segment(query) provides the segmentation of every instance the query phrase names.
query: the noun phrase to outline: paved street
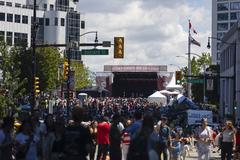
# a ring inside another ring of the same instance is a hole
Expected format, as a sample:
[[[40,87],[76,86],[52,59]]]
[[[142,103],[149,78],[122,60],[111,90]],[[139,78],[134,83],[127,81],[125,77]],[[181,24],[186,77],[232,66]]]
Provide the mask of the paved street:
[[[197,158],[197,152],[195,148],[194,150],[190,152],[190,156],[185,159],[187,160],[196,160]],[[220,160],[220,152],[218,153],[215,151],[218,149],[214,149],[215,153],[212,152],[211,155],[211,160]]]

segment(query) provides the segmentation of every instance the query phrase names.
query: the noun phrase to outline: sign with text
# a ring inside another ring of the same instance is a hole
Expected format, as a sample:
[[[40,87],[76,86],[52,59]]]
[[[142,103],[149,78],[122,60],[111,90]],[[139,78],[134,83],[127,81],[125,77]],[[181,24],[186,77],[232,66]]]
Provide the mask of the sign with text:
[[[108,55],[108,49],[82,49],[81,51],[81,55]]]

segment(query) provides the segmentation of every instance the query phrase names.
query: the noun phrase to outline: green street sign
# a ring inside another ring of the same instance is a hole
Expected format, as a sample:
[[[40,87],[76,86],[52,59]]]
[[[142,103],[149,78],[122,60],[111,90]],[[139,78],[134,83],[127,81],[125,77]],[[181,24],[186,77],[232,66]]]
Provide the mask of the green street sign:
[[[108,49],[82,49],[81,51],[81,55],[108,55]]]
[[[188,79],[187,82],[188,83],[200,84],[204,83],[204,79]]]

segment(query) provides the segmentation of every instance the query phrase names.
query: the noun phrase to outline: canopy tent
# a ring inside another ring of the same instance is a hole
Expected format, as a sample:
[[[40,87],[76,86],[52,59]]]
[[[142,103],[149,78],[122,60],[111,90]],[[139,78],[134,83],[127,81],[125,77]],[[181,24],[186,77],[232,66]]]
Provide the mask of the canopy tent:
[[[170,81],[166,87],[167,91],[169,89],[173,90],[180,89],[184,88],[180,85],[177,85],[176,82],[175,74],[174,73]]]
[[[171,91],[166,90],[162,90],[158,92],[161,92],[159,93],[166,95],[164,94],[168,95],[171,94]]]
[[[156,92],[149,96],[148,98],[148,102],[151,103],[155,103],[159,105],[160,106],[166,106],[167,104],[167,100],[166,96],[165,96],[158,91],[156,91]]]

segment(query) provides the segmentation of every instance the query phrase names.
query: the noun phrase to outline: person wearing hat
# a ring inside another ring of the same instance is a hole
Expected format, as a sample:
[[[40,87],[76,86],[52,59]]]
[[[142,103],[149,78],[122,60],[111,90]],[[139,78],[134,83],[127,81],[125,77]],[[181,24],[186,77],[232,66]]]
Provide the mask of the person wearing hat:
[[[212,140],[212,133],[211,129],[208,125],[208,123],[207,118],[203,118],[201,121],[201,126],[198,127],[195,132],[195,138],[197,141],[197,146],[196,144],[198,155],[198,160],[209,160],[210,158],[210,148]]]

